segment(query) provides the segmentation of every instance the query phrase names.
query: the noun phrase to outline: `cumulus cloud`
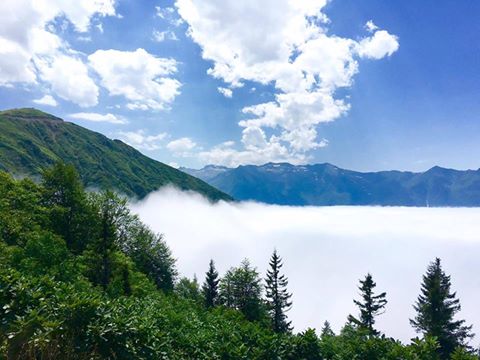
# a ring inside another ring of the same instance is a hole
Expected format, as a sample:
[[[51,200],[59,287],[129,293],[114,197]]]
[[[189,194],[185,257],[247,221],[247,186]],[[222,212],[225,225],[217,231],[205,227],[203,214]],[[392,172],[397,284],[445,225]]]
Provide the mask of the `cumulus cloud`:
[[[207,268],[209,260],[214,259],[221,274],[248,256],[264,275],[269,257],[275,247],[284,258],[284,270],[289,279],[289,288],[293,293],[293,307],[289,314],[298,332],[310,326],[320,329],[325,320],[329,320],[337,332],[346,321],[348,315],[358,312],[351,299],[358,297],[357,281],[368,272],[372,273],[380,291],[387,291],[388,304],[386,313],[378,318],[377,326],[389,336],[397,337],[407,342],[415,335],[408,321],[414,314],[413,304],[420,291],[420,284],[428,263],[437,256],[442,258],[445,270],[452,276],[453,287],[461,300],[462,310],[459,316],[474,324],[474,331],[478,333],[480,318],[477,301],[480,294],[480,282],[470,274],[478,264],[478,255],[480,251],[479,228],[480,209],[367,207],[293,207],[266,205],[255,203],[211,203],[196,194],[180,192],[169,188],[152,194],[143,201],[131,204],[132,209],[156,231],[164,234],[177,260],[181,274],[192,278],[195,273],[201,280]]]
[[[43,97],[38,99],[34,99],[33,102],[40,105],[45,105],[55,107],[58,105],[57,101],[50,95],[44,95]]]
[[[69,118],[73,119],[90,121],[95,122],[105,122],[115,124],[124,124],[128,123],[125,118],[110,113],[104,114],[89,112],[81,112],[79,113],[74,113],[69,115]]]
[[[79,59],[71,56],[63,55],[59,55],[49,59],[42,59],[36,63],[40,71],[40,78],[50,84],[52,91],[56,93],[60,98],[74,102],[83,107],[89,107],[98,104],[99,89],[88,73],[88,67]]]
[[[138,149],[150,151],[157,150],[163,147],[162,142],[168,137],[168,133],[161,133],[154,135],[149,135],[143,130],[136,131],[129,131],[121,132],[123,131],[117,133],[118,138],[128,144]]]
[[[108,90],[111,96],[122,96],[130,102],[126,105],[129,109],[154,110],[163,110],[168,109],[170,104],[174,101],[175,97],[180,94],[180,88],[181,84],[178,80],[171,77],[177,70],[177,62],[173,59],[157,57],[140,48],[134,51],[104,50],[99,50],[92,54],[88,57],[91,67],[99,74],[102,86]]]
[[[260,165],[269,162],[288,162],[294,164],[302,164],[307,161],[307,157],[303,154],[297,154],[293,155],[289,153],[287,147],[281,144],[278,138],[272,138],[265,146],[255,146],[252,142],[255,129],[249,128],[244,130],[244,136],[242,136],[242,143],[245,149],[241,150],[235,147],[235,142],[231,141],[226,141],[206,151],[201,151],[195,154],[205,163],[210,164],[222,164],[229,167],[236,167],[242,164],[247,164]],[[257,134],[257,141],[262,142],[262,134]]]
[[[233,91],[231,89],[223,87],[217,87],[218,92],[222,94],[223,95],[228,98],[232,98],[233,94]]]
[[[88,0],[70,1],[48,0],[21,0],[15,1],[8,0],[0,2],[0,69],[0,86],[12,86],[16,83],[22,83],[35,84],[48,87],[61,98],[74,102],[82,106],[88,106],[97,104],[98,89],[90,78],[82,60],[55,31],[55,21],[61,20],[66,21],[72,25],[75,31],[83,33],[89,30],[92,18],[115,15],[115,0],[104,0],[92,1]],[[62,70],[67,65],[72,65],[74,69]],[[74,84],[74,88],[66,89]]]
[[[396,37],[390,34],[384,30],[379,30],[374,33],[373,37],[371,37],[364,39],[359,43],[358,52],[360,56],[369,58],[374,59],[380,59],[386,56],[390,56],[399,49],[399,44]]]
[[[176,156],[186,157],[191,156],[191,151],[197,147],[197,145],[194,141],[187,137],[183,137],[169,142],[166,147],[167,147],[167,149],[174,153],[175,157]]]
[[[271,157],[268,162],[282,154],[284,161],[304,162],[309,159],[308,151],[324,146],[326,141],[317,139],[318,124],[336,120],[349,110],[349,104],[342,98],[336,97],[336,90],[352,86],[354,76],[359,70],[358,60],[362,58],[378,59],[393,54],[398,48],[398,38],[386,31],[376,28],[372,21],[366,25],[370,34],[359,41],[327,34],[329,18],[322,12],[327,0],[302,1],[282,0],[265,0],[260,8],[255,0],[234,1],[177,0],[175,4],[180,15],[188,25],[188,34],[202,49],[203,58],[212,62],[213,66],[207,71],[210,75],[227,83],[230,88],[241,87],[246,80],[275,87],[274,101],[250,105],[243,109],[246,118],[238,124],[245,129],[252,128],[270,129],[265,146],[249,149],[230,149],[227,157],[215,147],[207,155],[214,163],[225,164],[225,160],[242,163],[245,159]]]

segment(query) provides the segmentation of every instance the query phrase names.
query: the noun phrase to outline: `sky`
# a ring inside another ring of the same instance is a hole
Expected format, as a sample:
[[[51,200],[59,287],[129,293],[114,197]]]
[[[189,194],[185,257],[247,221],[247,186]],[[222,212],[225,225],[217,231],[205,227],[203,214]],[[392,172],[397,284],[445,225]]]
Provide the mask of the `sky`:
[[[211,203],[199,195],[165,188],[132,205],[132,210],[154,230],[163,234],[175,257],[181,276],[192,278],[195,274],[202,283],[210,260],[214,260],[221,277],[231,266],[237,266],[247,257],[264,278],[270,256],[275,248],[284,261],[283,273],[289,278],[288,290],[293,293],[293,307],[287,314],[298,332],[311,327],[319,330],[327,319],[337,333],[344,324],[349,314],[357,315],[358,311],[352,300],[359,298],[358,283],[369,271],[377,284],[376,293],[386,292],[388,302],[385,313],[377,318],[376,326],[389,337],[394,337],[406,343],[417,335],[408,322],[415,316],[414,304],[420,292],[422,277],[429,263],[437,257],[441,258],[444,271],[451,276],[452,290],[456,292],[462,308],[456,319],[465,319],[467,324],[473,324],[473,333],[480,334],[480,313],[478,309],[478,299],[480,295],[480,279],[472,274],[472,269],[477,268],[480,249],[478,230],[480,208],[428,208],[339,206],[335,207],[294,207],[249,203]],[[476,335],[471,344],[478,347],[480,337]]]
[[[436,165],[460,169],[479,169],[480,101],[480,2],[473,0],[449,1],[361,0],[266,0],[262,1],[210,0],[5,0],[0,3],[0,109],[35,107],[132,145],[146,155],[174,166],[201,167],[207,164],[231,166],[272,162],[288,162],[296,164],[329,162],[340,167],[363,171],[396,169],[422,171]]]

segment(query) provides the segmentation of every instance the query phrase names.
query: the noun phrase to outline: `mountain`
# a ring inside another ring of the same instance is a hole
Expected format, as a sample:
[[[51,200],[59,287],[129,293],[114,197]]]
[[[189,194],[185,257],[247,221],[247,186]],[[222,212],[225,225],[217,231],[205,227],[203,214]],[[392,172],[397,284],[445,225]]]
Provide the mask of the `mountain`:
[[[201,179],[204,181],[208,182],[210,181],[217,176],[225,172],[232,170],[232,169],[227,167],[214,165],[208,165],[201,169],[192,169],[181,167],[178,169],[185,172],[191,175]]]
[[[396,206],[480,206],[480,170],[461,171],[436,167],[422,173],[394,171],[368,172],[359,172],[342,169],[328,163],[311,165],[296,166],[286,163],[271,163],[260,166],[242,166],[232,169],[208,166],[200,170],[182,169],[204,180],[238,200],[253,200],[271,204],[292,205],[373,205]]]
[[[34,109],[15,109],[0,112],[0,169],[18,176],[38,177],[42,170],[58,161],[73,164],[79,172],[86,186],[102,188],[112,188],[128,196],[136,196],[140,198],[164,185],[171,184],[183,190],[192,190],[204,195],[213,201],[222,199],[227,200],[232,198],[199,179],[147,157],[128,145],[119,140],[112,140],[102,135],[38,110]]]

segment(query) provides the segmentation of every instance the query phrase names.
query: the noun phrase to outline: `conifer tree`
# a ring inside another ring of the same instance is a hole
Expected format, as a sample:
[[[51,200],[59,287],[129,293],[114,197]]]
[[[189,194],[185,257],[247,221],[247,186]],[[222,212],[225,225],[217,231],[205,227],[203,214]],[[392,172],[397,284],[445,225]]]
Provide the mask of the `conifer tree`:
[[[325,321],[321,331],[321,338],[330,337],[336,336],[332,329],[329,321]]]
[[[292,304],[290,300],[292,294],[288,293],[286,288],[288,284],[288,280],[280,271],[283,265],[281,257],[278,254],[276,250],[274,250],[269,263],[270,268],[267,271],[267,275],[265,280],[266,284],[265,288],[266,290],[267,307],[272,323],[272,327],[275,332],[280,333],[290,332],[292,323],[287,320],[286,312],[291,308]]]
[[[215,267],[214,261],[210,259],[209,268],[206,273],[206,277],[202,287],[202,290],[205,302],[205,307],[210,308],[216,306],[218,302],[219,289],[218,288],[219,282],[218,273]]]
[[[441,260],[437,257],[428,267],[426,274],[423,277],[423,282],[421,288],[421,292],[414,307],[417,312],[416,318],[410,320],[410,322],[417,332],[423,333],[424,337],[435,337],[439,344],[438,352],[442,359],[448,359],[457,347],[466,347],[466,340],[473,336],[471,333],[472,326],[465,326],[465,320],[455,320],[454,317],[461,309],[459,299],[456,298],[456,293],[451,293],[450,288],[451,286],[450,277],[445,274],[441,266]]]
[[[374,295],[374,288],[376,287],[376,283],[374,282],[371,274],[367,274],[364,280],[360,280],[360,286],[358,287],[361,293],[361,301],[354,300],[354,302],[358,307],[360,311],[360,315],[358,319],[351,315],[349,317],[349,321],[359,327],[359,328],[367,330],[369,335],[378,335],[378,331],[374,329],[373,325],[375,324],[375,317],[382,314],[387,303],[386,297],[386,293],[384,292],[378,295]]]

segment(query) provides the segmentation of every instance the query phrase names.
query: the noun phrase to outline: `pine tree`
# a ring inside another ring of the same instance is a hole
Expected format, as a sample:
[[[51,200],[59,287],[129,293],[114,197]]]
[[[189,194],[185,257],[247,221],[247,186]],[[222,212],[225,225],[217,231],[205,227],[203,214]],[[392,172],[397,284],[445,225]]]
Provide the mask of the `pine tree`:
[[[349,321],[358,326],[359,328],[367,330],[369,335],[378,335],[378,331],[374,329],[373,325],[375,324],[375,317],[384,313],[384,309],[387,303],[386,297],[386,293],[384,292],[378,295],[374,295],[374,289],[376,285],[372,278],[371,274],[367,274],[364,280],[360,280],[360,284],[359,289],[361,293],[362,301],[353,300],[360,310],[360,315],[359,320],[351,315],[349,317]]]
[[[471,330],[472,326],[465,326],[465,320],[454,320],[455,314],[459,312],[461,308],[459,299],[456,299],[456,293],[451,293],[450,288],[451,287],[450,276],[447,276],[441,268],[441,259],[437,258],[428,267],[427,272],[423,277],[423,282],[421,288],[421,292],[414,307],[417,312],[415,319],[411,319],[410,322],[417,332],[423,333],[424,337],[435,337],[439,344],[439,354],[442,359],[448,359],[457,347],[466,347],[466,340],[472,337]]]
[[[202,289],[206,307],[209,308],[216,306],[218,301],[218,286],[219,282],[218,273],[215,267],[214,261],[210,259],[209,268],[206,273],[206,277]]]
[[[286,288],[288,284],[288,280],[280,271],[283,265],[282,260],[278,255],[275,249],[269,263],[270,268],[267,272],[265,289],[266,289],[267,306],[272,322],[272,327],[275,332],[279,333],[283,333],[291,331],[291,322],[287,320],[286,312],[291,308],[292,304],[290,300],[292,294],[288,293]]]
[[[330,337],[336,336],[332,329],[330,324],[329,321],[325,321],[321,331],[321,338]]]

